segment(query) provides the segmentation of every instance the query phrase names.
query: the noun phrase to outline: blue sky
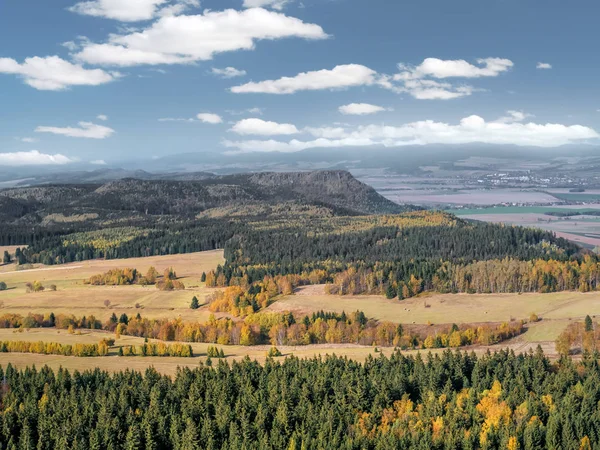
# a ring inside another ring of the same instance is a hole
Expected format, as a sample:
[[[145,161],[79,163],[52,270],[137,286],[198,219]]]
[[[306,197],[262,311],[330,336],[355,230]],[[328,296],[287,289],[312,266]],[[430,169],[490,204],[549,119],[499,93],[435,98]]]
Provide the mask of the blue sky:
[[[4,0],[0,12],[0,165],[95,163],[151,158],[190,152],[226,153],[231,156],[241,152],[296,152],[304,149],[383,146],[400,155],[405,145],[454,144],[479,142],[547,147],[576,143],[597,143],[600,118],[597,16],[600,11],[597,1],[581,0],[575,6],[564,1],[480,0],[231,0],[51,0]]]

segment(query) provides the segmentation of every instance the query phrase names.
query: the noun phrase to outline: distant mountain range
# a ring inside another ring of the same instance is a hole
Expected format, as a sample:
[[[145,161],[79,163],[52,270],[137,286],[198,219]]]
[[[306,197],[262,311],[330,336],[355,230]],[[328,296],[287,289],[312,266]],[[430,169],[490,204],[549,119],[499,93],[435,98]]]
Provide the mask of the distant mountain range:
[[[398,148],[354,147],[339,149],[313,149],[292,153],[253,153],[234,155],[227,155],[217,152],[201,152],[176,154],[150,160],[121,161],[116,166],[110,165],[99,168],[88,163],[78,163],[60,166],[0,167],[0,187],[66,183],[101,183],[126,178],[149,180],[199,180],[226,174],[269,171],[274,172],[329,170],[348,170],[354,173],[373,169],[388,173],[414,175],[425,174],[424,167],[440,167],[444,170],[459,171],[469,169],[469,162],[475,159],[495,160],[483,168],[489,170],[532,168],[540,173],[561,173],[576,176],[583,171],[588,176],[600,173],[600,150],[594,145],[573,145],[547,149],[501,145],[470,144],[466,145],[442,145],[410,146]],[[475,169],[483,169],[479,163]]]

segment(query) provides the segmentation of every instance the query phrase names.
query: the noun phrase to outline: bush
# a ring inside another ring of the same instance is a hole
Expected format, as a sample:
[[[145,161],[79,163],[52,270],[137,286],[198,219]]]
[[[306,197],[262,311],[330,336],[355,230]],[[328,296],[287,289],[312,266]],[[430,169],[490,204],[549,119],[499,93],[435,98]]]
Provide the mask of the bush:
[[[209,346],[207,350],[207,356],[210,358],[225,358],[225,355],[222,349],[216,348],[218,347]]]
[[[28,293],[37,292],[41,292],[45,290],[45,287],[39,281],[35,281],[32,283],[26,283],[26,290]]]
[[[280,350],[276,347],[272,347],[269,351],[268,350],[267,357],[278,357],[282,356],[282,354]]]
[[[7,286],[5,282],[1,281],[0,282],[0,291],[2,291],[7,290]]]
[[[531,323],[535,323],[540,321],[541,320],[538,316],[537,314],[533,313],[530,316],[529,320]]]

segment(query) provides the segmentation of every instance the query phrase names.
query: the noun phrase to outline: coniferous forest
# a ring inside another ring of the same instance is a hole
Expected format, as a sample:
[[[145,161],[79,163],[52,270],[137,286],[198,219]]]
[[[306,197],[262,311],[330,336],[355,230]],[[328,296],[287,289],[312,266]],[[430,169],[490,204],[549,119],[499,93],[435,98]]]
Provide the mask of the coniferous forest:
[[[209,347],[206,359],[195,369],[179,369],[175,377],[161,376],[157,371],[108,373],[99,370],[69,373],[65,370],[0,368],[0,449],[290,449],[536,449],[575,450],[600,448],[600,368],[596,358],[598,337],[595,325],[573,323],[556,341],[562,359],[551,361],[540,351],[517,355],[507,350],[480,355],[447,348],[495,344],[522,334],[525,321],[494,324],[429,324],[427,329],[369,319],[360,311],[337,314],[322,311],[305,316],[264,311],[279,295],[291,295],[298,286],[321,283],[330,295],[377,294],[400,300],[427,292],[470,293],[589,291],[600,289],[600,262],[596,255],[546,231],[460,220],[451,214],[395,205],[338,172],[322,176],[284,175],[241,176],[191,184],[124,181],[102,186],[58,186],[0,191],[12,206],[0,218],[0,245],[22,246],[13,255],[18,265],[41,263],[51,265],[100,258],[110,259],[179,254],[224,248],[225,263],[197,278],[209,288],[217,287],[205,306],[212,315],[206,323],[113,314],[105,323],[92,316],[3,314],[0,328],[51,328],[84,331],[95,330],[146,339],[143,345],[120,347],[119,356],[194,357],[190,343],[201,342],[213,345],[272,346],[263,364],[250,360],[223,362],[223,348]],[[363,362],[329,355],[313,359],[282,358],[278,346],[297,346],[314,344],[363,345],[397,348],[391,356],[370,357]],[[145,274],[131,267],[93,275],[80,282],[92,286],[156,285],[160,290],[186,289],[171,268],[161,276],[153,267]],[[85,357],[110,358],[108,340],[82,347],[46,342],[0,341],[0,351]],[[433,355],[406,356],[402,350],[444,349]],[[40,282],[33,282],[31,293],[44,290]],[[581,357],[574,361],[568,357],[581,348]]]
[[[600,445],[600,419],[597,405],[600,400],[600,367],[592,357],[576,364],[567,359],[552,363],[540,352],[517,356],[506,351],[479,357],[465,353],[447,351],[439,356],[406,357],[397,352],[390,357],[370,358],[363,364],[333,356],[306,360],[288,358],[281,363],[270,359],[263,365],[247,360],[230,365],[220,362],[212,367],[180,370],[174,378],[162,376],[150,368],[145,373],[125,372],[112,375],[98,370],[84,373],[30,369],[18,371],[10,367],[2,368],[0,443],[6,449],[306,449],[379,449],[402,448],[442,449],[592,449]]]

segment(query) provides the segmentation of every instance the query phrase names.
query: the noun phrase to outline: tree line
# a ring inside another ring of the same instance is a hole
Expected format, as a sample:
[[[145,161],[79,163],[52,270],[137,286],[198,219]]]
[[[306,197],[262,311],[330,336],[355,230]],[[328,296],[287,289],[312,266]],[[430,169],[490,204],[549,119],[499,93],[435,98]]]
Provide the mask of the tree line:
[[[108,345],[105,340],[97,344],[63,344],[52,342],[47,342],[39,341],[35,342],[25,341],[0,341],[0,353],[32,353],[50,355],[56,355],[82,357],[91,357],[106,356],[108,353]]]
[[[1,388],[0,445],[8,449],[196,449],[350,449],[489,449],[496,448],[533,450],[542,448],[572,450],[597,448],[600,443],[600,368],[595,360],[586,359],[578,363],[565,359],[553,364],[540,352],[518,355],[505,351],[478,357],[473,354],[447,351],[442,354],[413,357],[395,353],[390,357],[369,358],[363,363],[333,356],[310,359],[287,358],[283,361],[268,360],[262,365],[248,359],[230,364],[220,361],[215,366],[181,370],[172,378],[149,369],[144,373],[129,371],[112,374],[98,370],[71,373],[64,369],[32,368],[19,371],[10,366],[0,369]]]
[[[361,311],[340,314],[320,311],[297,319],[290,313],[265,313],[251,314],[242,320],[218,319],[212,314],[207,322],[185,322],[180,319],[144,319],[139,313],[130,317],[123,313],[118,317],[114,313],[103,323],[92,316],[76,318],[75,316],[30,314],[26,316],[7,314],[0,316],[0,328],[17,328],[21,329],[47,327],[55,327],[73,332],[78,329],[100,329],[115,333],[116,338],[126,335],[169,342],[204,343],[224,345],[289,345],[296,346],[316,344],[356,344],[369,346],[394,347],[405,349],[455,348],[470,345],[491,345],[504,341],[520,334],[525,330],[522,320],[508,323],[477,325],[439,325],[424,327],[398,324],[370,319]],[[170,348],[163,343],[147,343],[130,349],[130,355],[157,356],[167,356],[169,352],[176,351],[178,356],[187,356],[188,346]]]

